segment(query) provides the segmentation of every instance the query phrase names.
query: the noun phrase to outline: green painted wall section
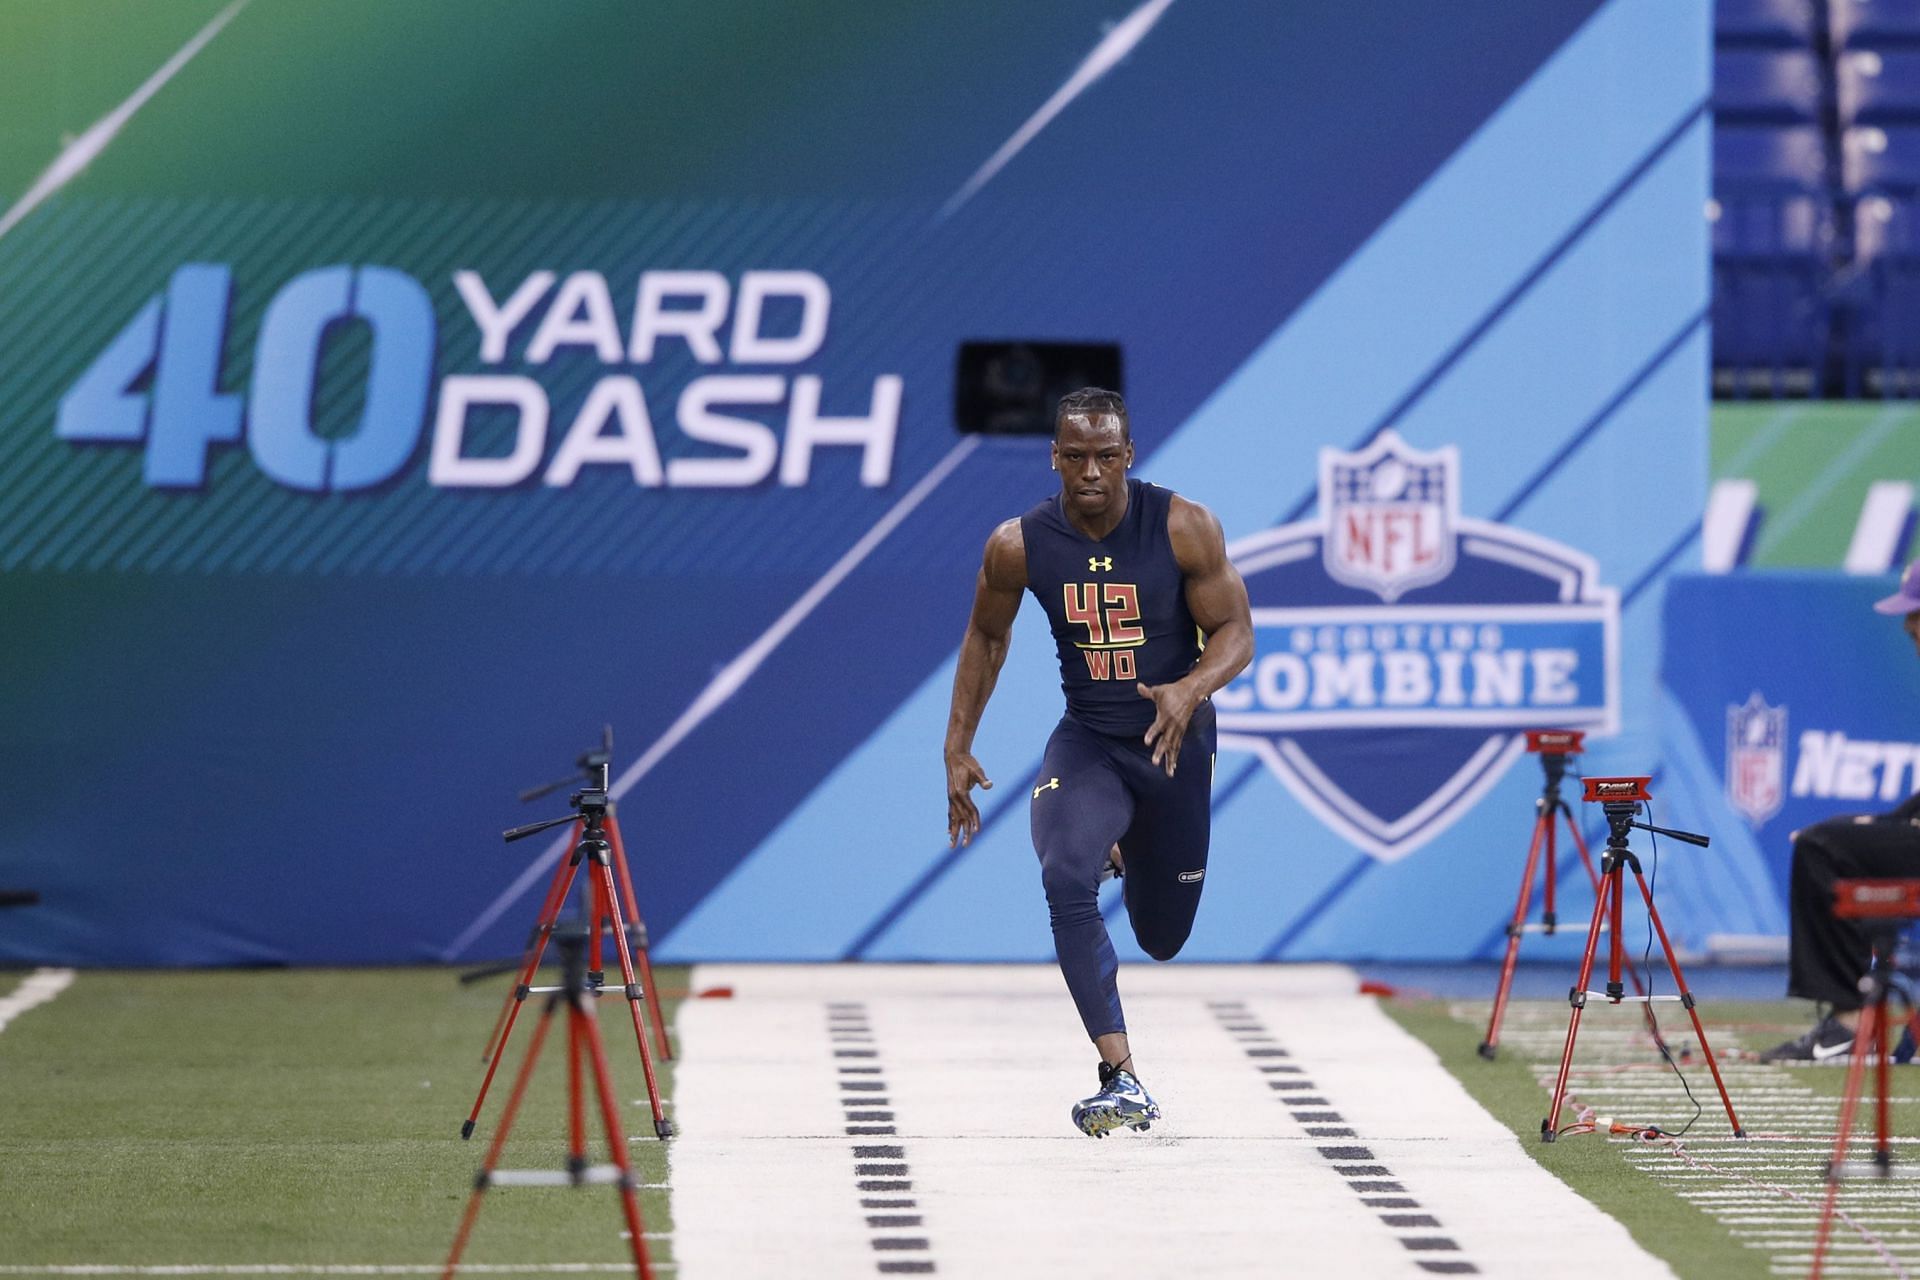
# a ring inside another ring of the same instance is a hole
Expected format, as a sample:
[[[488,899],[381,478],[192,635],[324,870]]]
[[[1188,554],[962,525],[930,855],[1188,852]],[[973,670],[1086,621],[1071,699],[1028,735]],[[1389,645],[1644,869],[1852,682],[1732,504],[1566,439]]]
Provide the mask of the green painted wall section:
[[[1715,405],[1712,410],[1710,467],[1713,480],[1744,478],[1756,482],[1761,519],[1747,562],[1748,567],[1841,567],[1870,486],[1880,480],[1902,480],[1920,488],[1920,405],[1913,402],[1834,402],[1798,401]],[[1903,553],[1910,559],[1918,552],[1911,540]]]

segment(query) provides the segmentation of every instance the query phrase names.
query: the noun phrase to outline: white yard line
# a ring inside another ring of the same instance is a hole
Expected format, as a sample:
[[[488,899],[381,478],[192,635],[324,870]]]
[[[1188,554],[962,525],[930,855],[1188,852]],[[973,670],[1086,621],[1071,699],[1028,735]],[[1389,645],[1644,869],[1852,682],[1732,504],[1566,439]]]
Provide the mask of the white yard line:
[[[881,1263],[927,1262],[939,1275],[1007,1280],[1086,1273],[1111,1253],[1129,1278],[1271,1276],[1308,1257],[1327,1275],[1419,1276],[1421,1261],[1470,1262],[1480,1275],[1610,1280],[1672,1275],[1620,1227],[1537,1164],[1508,1129],[1477,1106],[1430,1052],[1356,992],[1355,975],[1337,966],[1126,966],[1121,981],[1142,1073],[1167,1113],[1151,1132],[1090,1141],[1070,1129],[1068,1105],[1093,1089],[1093,1059],[1058,974],[1050,966],[701,966],[692,985],[731,985],[734,999],[683,1005],[672,1162],[676,1261],[693,1280],[749,1280],[766,1275],[874,1275]],[[1274,1082],[1309,1084],[1310,1092],[1277,1092]]]
[[[81,1264],[25,1266],[0,1265],[0,1275],[147,1276],[252,1275],[438,1275],[444,1271],[444,1263],[427,1264]],[[613,1263],[580,1263],[460,1264],[457,1274],[541,1274],[632,1273],[632,1261]],[[657,1272],[676,1270],[675,1264],[654,1262],[651,1268]]]
[[[15,1018],[32,1009],[48,1002],[72,985],[76,975],[72,969],[40,968],[28,975],[15,990],[0,999],[0,1030],[4,1030]]]
[[[1747,1246],[1766,1254],[1773,1272],[1804,1271],[1811,1255],[1782,1249],[1810,1245],[1825,1190],[1824,1169],[1833,1145],[1838,1102],[1811,1089],[1808,1071],[1747,1062],[1721,1062],[1728,1090],[1752,1139],[1732,1139],[1702,1057],[1683,1064],[1702,1107],[1701,1132],[1677,1143],[1635,1144],[1626,1153],[1631,1163],[1658,1181],[1658,1185],[1709,1212]],[[1637,1018],[1615,1017],[1583,1023],[1568,1094],[1570,1105],[1632,1123],[1676,1124],[1692,1111],[1679,1086],[1661,1062]],[[1857,1272],[1829,1265],[1828,1274],[1914,1275],[1920,1252],[1909,1228],[1920,1193],[1913,1185],[1854,1178],[1842,1185],[1829,1256],[1872,1256],[1873,1265]],[[1569,1014],[1565,1006],[1541,1002],[1513,1006],[1502,1043],[1529,1058],[1544,1091],[1552,1089]],[[1458,1001],[1451,1006],[1453,1017],[1469,1025],[1484,1017],[1484,1005]],[[1675,1021],[1664,1032],[1675,1045],[1692,1040],[1691,1028]],[[1915,1137],[1895,1137],[1900,1161],[1913,1161]],[[1856,1135],[1855,1156],[1871,1143],[1870,1125]],[[1734,1037],[1715,1032],[1723,1054]]]

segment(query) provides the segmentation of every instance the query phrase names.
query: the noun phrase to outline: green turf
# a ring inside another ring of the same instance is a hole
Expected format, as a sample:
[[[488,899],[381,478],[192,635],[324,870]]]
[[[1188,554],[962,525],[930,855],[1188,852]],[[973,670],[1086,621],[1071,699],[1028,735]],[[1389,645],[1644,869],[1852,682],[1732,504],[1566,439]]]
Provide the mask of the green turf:
[[[1750,479],[1756,484],[1761,518],[1748,563],[1751,567],[1839,568],[1843,562],[1870,485],[1876,480],[1920,481],[1920,407],[1908,402],[1794,402],[1714,404],[1711,416],[1711,472],[1713,479]]]
[[[462,987],[451,969],[223,972],[83,972],[70,990],[7,1026],[0,1045],[0,1259],[10,1264],[439,1263],[449,1244],[540,1008],[530,1000],[472,1142],[458,1136],[482,1076],[478,1057],[510,979]],[[502,1188],[489,1191],[466,1260],[479,1263],[619,1262],[627,1257],[621,1213],[612,1187]],[[560,1168],[565,1154],[565,1043],[558,1018],[502,1162],[512,1168]],[[640,1181],[665,1182],[665,1146],[653,1138],[642,1079],[625,1004],[605,1001],[600,1019]],[[641,1205],[649,1234],[671,1229],[665,1194],[646,1191]],[[687,971],[662,969],[661,986],[682,988]],[[655,1261],[671,1258],[668,1241],[650,1243]]]
[[[1737,1242],[1722,1224],[1628,1161],[1629,1143],[1594,1136],[1567,1136],[1550,1145],[1539,1140],[1540,1124],[1550,1105],[1548,1091],[1535,1079],[1535,1066],[1508,1048],[1492,1063],[1478,1056],[1484,1010],[1476,1008],[1474,1022],[1454,1016],[1446,1000],[1396,999],[1382,1002],[1386,1012],[1429,1046],[1479,1103],[1514,1131],[1533,1158],[1607,1213],[1619,1220],[1643,1247],[1666,1260],[1681,1277],[1698,1280],[1769,1276],[1768,1254]],[[1811,1005],[1797,1001],[1719,1002],[1702,1008],[1710,1038],[1723,1054],[1765,1048],[1811,1026]],[[1842,1096],[1846,1073],[1838,1068],[1800,1069],[1781,1067],[1796,1082],[1833,1099]],[[1700,1123],[1710,1131],[1723,1133],[1725,1124],[1704,1074],[1694,1067],[1695,1091],[1708,1109]],[[1893,1106],[1894,1133],[1920,1132],[1920,1102]],[[1902,1067],[1895,1075],[1894,1095],[1911,1095],[1920,1067]],[[1680,1114],[1631,1118],[1674,1128],[1686,1118]],[[1600,1007],[1589,1016],[1625,1016],[1623,1012]],[[1564,1000],[1550,1003],[1564,1017]],[[1866,1148],[1856,1142],[1853,1152],[1859,1159]],[[1523,1005],[1516,1001],[1509,1018]]]

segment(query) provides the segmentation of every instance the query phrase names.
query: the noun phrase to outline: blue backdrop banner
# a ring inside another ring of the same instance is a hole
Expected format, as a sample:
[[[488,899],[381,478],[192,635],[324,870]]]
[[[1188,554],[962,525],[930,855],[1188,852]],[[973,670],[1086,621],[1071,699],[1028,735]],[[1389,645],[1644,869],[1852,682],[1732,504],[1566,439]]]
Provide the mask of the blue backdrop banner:
[[[0,685],[0,886],[39,889],[44,904],[0,917],[0,962],[167,964],[464,960],[518,949],[560,848],[549,838],[503,847],[497,831],[545,812],[514,802],[615,725],[614,790],[658,954],[667,959],[1045,959],[1052,949],[1022,802],[1060,704],[1046,628],[1029,605],[975,750],[992,777],[979,841],[948,850],[940,752],[955,658],[985,537],[1052,488],[1044,440],[962,436],[953,422],[957,352],[969,341],[1116,344],[1143,476],[1210,506],[1254,595],[1260,647],[1253,669],[1221,694],[1214,860],[1191,959],[1486,956],[1523,853],[1539,776],[1515,765],[1526,726],[1587,728],[1597,764],[1642,770],[1660,763],[1661,606],[1668,576],[1693,564],[1705,481],[1709,8],[1705,0],[1545,0],[1524,5],[1130,3],[649,7],[599,0],[554,8],[476,1],[364,8],[351,52],[321,6],[250,6],[214,30],[215,5],[156,9],[121,97],[178,48],[196,50],[109,131],[47,121],[45,171],[0,169],[0,549],[8,679]],[[59,58],[6,49],[0,68],[46,76]],[[53,162],[84,132],[88,159]]]

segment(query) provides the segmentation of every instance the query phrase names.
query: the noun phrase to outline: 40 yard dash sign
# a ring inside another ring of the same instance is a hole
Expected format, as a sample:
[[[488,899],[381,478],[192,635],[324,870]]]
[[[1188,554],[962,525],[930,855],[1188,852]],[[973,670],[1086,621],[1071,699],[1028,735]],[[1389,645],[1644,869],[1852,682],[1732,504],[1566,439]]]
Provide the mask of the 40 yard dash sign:
[[[1402,858],[1450,826],[1505,774],[1521,748],[1524,729],[1546,726],[1612,732],[1618,717],[1618,592],[1599,584],[1594,560],[1570,547],[1500,524],[1459,516],[1459,451],[1450,447],[1422,453],[1389,431],[1358,452],[1321,451],[1318,518],[1271,529],[1232,544],[1228,553],[1247,583],[1255,628],[1255,656],[1245,673],[1216,695],[1221,749],[1253,752],[1323,823],[1382,861]]]

